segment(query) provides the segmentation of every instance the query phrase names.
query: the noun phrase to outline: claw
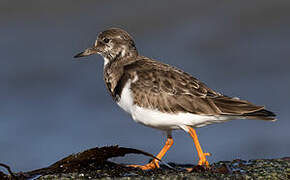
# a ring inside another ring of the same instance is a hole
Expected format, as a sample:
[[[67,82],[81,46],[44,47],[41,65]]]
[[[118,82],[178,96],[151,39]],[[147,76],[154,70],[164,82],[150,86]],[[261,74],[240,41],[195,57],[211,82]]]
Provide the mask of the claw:
[[[159,163],[157,160],[153,160],[153,161],[145,165],[127,165],[128,167],[139,168],[143,170],[149,170],[157,168],[160,168]]]
[[[211,156],[211,153],[204,153],[205,156]]]

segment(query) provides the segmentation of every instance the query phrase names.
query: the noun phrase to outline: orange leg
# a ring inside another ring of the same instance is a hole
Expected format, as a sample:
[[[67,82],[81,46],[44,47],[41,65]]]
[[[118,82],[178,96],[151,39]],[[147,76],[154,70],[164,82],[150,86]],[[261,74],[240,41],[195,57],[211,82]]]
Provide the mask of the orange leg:
[[[193,140],[197,151],[198,152],[199,160],[198,165],[206,165],[204,166],[209,167],[209,163],[206,159],[206,156],[210,156],[210,153],[203,153],[202,149],[198,140],[198,138],[196,132],[193,128],[189,127],[188,126],[189,132],[187,133],[189,133]]]
[[[155,159],[154,158],[151,162],[145,165],[129,165],[129,167],[135,167],[143,169],[141,170],[146,170],[158,168],[160,167],[159,164],[159,160]],[[162,158],[170,148],[173,144],[173,137],[172,139],[171,135],[168,135],[166,143],[162,149],[158,154],[156,157],[161,160]]]

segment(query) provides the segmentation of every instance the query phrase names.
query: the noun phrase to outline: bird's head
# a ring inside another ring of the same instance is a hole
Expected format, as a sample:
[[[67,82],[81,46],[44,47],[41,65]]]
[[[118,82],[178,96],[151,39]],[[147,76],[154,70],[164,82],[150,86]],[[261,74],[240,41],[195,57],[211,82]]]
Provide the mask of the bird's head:
[[[94,54],[100,54],[105,59],[105,63],[107,63],[115,60],[119,58],[128,57],[133,57],[138,55],[137,48],[136,50],[135,44],[131,36],[125,31],[121,29],[117,28],[111,28],[100,33],[97,38],[93,46],[86,49],[82,52],[74,56],[75,58],[87,56]]]

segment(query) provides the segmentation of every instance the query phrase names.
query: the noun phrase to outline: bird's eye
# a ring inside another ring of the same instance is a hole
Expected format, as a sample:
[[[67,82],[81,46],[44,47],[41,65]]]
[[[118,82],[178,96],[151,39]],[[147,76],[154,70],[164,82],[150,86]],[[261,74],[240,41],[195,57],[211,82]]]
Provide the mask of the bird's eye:
[[[110,39],[106,38],[105,38],[102,40],[106,43],[109,43]]]

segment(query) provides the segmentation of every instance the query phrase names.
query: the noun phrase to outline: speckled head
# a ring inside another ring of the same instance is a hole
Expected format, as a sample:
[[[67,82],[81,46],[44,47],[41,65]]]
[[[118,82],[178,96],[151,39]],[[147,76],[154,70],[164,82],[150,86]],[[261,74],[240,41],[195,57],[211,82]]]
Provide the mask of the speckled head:
[[[133,39],[126,31],[119,28],[111,28],[109,29],[104,31],[99,34],[93,46],[86,49],[82,52],[74,56],[75,58],[87,56],[94,54],[100,54],[105,60],[105,64],[111,61],[113,61],[119,58],[127,57],[131,57],[138,56],[138,53],[134,43]]]

